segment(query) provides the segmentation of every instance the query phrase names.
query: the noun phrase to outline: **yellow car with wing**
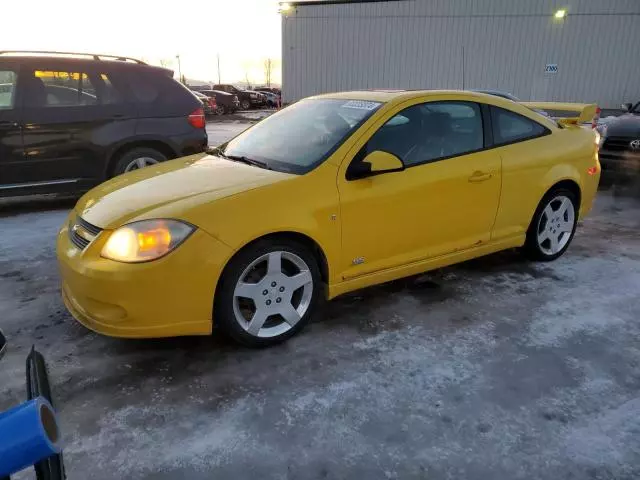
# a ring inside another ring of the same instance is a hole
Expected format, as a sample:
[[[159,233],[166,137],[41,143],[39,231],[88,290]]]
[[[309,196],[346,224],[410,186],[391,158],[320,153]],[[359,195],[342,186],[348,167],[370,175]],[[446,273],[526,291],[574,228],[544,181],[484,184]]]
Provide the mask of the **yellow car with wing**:
[[[533,260],[556,260],[569,247],[579,219],[590,211],[600,177],[596,133],[577,126],[594,115],[596,105],[552,104],[559,110],[577,111],[577,116],[557,122],[533,111],[535,104],[525,105],[479,93],[456,91],[365,91],[323,95],[305,99],[269,117],[210,153],[178,159],[119,176],[86,193],[79,201],[58,234],[57,247],[65,305],[78,321],[97,332],[117,337],[152,337],[210,334],[216,326],[247,346],[267,346],[287,339],[306,325],[319,302],[347,292],[518,246]]]

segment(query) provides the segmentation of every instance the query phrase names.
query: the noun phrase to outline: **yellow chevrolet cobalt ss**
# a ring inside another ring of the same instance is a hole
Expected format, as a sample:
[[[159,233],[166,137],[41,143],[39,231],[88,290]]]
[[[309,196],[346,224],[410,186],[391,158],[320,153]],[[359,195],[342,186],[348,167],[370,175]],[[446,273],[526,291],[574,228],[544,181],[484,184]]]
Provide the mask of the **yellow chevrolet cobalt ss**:
[[[210,153],[170,161],[118,176],[88,192],[79,201],[58,234],[57,245],[64,303],[75,318],[90,329],[116,337],[154,337],[209,334],[217,327],[247,346],[265,346],[281,342],[303,329],[319,302],[347,292],[518,246],[533,260],[552,261],[564,253],[572,240],[578,220],[590,211],[600,178],[596,133],[579,126],[594,116],[596,105],[548,104],[544,107],[576,112],[576,116],[555,121],[532,110],[540,105],[519,103],[484,94],[459,91],[365,91],[322,95],[302,100],[264,120]]]

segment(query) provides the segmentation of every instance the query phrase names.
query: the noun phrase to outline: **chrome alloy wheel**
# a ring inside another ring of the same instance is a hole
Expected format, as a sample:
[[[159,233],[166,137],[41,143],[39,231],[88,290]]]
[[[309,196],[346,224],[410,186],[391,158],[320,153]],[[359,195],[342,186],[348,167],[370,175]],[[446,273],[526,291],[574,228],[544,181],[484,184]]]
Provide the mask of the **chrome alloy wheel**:
[[[126,166],[124,172],[128,172],[142,168],[159,163],[156,159],[149,157],[140,157],[133,160]]]
[[[275,337],[287,332],[296,325],[308,311],[313,295],[313,278],[309,267],[302,258],[290,252],[284,251],[273,251],[259,257],[246,267],[236,283],[233,296],[233,310],[235,318],[239,325],[252,336],[261,337]]]
[[[561,251],[567,244],[570,240],[574,225],[575,219],[575,209],[571,200],[567,197],[563,195],[559,195],[551,200],[544,209],[540,217],[537,229],[537,239],[540,250],[546,255],[554,255]]]

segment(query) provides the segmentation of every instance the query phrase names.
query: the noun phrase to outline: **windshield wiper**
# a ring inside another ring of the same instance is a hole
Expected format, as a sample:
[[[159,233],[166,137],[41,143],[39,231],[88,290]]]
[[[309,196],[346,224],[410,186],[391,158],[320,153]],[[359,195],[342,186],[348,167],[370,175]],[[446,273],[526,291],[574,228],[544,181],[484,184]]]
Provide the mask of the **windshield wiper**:
[[[266,162],[265,162],[249,158],[245,156],[227,155],[221,152],[220,151],[219,155],[230,160],[240,162],[257,167],[269,170],[272,170]]]

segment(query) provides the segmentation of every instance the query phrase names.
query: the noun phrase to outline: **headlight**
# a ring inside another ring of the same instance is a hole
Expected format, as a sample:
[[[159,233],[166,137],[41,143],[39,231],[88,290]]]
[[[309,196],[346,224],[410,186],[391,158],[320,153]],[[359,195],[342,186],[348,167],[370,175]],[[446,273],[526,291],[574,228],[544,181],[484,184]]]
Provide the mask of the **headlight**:
[[[605,125],[598,125],[596,128],[596,138],[597,144],[599,148],[602,147],[603,144],[607,136],[607,126]]]
[[[174,220],[157,219],[136,222],[125,225],[113,231],[102,249],[101,256],[116,261],[130,263],[150,261],[161,257],[169,253],[184,241],[196,229],[192,225]]]

